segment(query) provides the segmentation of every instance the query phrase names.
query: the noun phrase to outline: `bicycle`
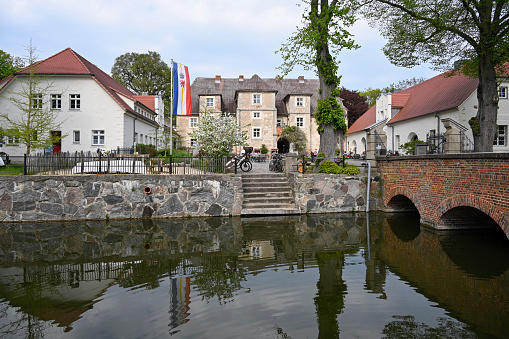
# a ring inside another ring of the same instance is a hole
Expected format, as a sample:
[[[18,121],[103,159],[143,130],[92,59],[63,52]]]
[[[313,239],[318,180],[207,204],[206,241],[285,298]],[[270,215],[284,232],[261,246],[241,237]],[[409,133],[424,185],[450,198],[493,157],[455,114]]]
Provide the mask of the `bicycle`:
[[[283,157],[279,154],[274,154],[273,158],[272,159],[269,163],[269,171],[279,172],[283,172],[283,163],[282,161]]]
[[[243,172],[248,172],[252,170],[252,164],[249,158],[245,156],[242,156],[239,161],[236,157],[234,157],[229,161],[228,161],[225,166],[228,170],[229,169],[236,167],[236,169],[240,168]]]

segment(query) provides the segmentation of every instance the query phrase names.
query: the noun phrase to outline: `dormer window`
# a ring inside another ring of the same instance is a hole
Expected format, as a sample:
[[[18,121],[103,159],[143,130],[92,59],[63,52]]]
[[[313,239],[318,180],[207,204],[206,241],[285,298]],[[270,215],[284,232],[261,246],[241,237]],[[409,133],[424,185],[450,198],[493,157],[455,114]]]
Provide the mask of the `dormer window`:
[[[296,100],[296,107],[304,107],[304,98],[302,97],[297,97]]]
[[[261,105],[261,94],[253,94],[253,105]]]
[[[207,108],[211,108],[214,107],[214,98],[206,98],[206,106]]]

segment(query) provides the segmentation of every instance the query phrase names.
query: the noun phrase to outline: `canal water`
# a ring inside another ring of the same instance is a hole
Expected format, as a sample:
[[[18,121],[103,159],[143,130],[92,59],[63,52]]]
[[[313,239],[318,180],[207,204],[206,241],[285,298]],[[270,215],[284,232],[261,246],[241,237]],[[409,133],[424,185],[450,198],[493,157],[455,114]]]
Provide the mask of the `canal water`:
[[[252,218],[229,218],[5,224],[0,225],[0,336],[7,338],[351,338],[507,338],[509,331],[509,242],[501,231],[435,231],[420,226],[418,216],[411,214],[362,213]]]

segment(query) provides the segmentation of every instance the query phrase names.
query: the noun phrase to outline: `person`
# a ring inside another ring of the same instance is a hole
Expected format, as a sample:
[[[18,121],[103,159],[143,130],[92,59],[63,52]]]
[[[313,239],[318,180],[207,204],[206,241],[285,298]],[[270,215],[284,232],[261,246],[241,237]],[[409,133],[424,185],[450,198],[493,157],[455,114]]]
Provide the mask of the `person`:
[[[240,154],[242,158],[243,157],[244,157],[246,152],[245,149],[242,149]]]

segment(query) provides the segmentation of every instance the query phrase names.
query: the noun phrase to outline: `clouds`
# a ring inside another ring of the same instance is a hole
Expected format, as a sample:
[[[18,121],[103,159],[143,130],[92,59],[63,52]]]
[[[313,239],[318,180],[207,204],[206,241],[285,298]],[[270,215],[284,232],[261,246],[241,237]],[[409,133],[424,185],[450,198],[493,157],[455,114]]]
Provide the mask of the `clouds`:
[[[110,0],[73,1],[57,0],[18,0],[14,2],[7,0],[0,0],[3,13],[0,25],[0,48],[14,56],[26,56],[26,47],[30,42],[39,50],[39,58],[46,58],[66,48],[70,47],[105,71],[109,73],[116,57],[128,52],[144,53],[148,51],[157,51],[168,64],[173,59],[189,66],[192,77],[211,77],[218,75],[225,77],[236,77],[241,74],[250,77],[255,74],[268,78],[278,75],[276,68],[282,61],[280,55],[275,53],[300,23],[304,8],[297,6],[299,0],[245,0],[241,1],[219,0],[146,0],[142,1]],[[362,49],[342,52],[338,59],[342,61],[339,72],[343,75],[342,85],[352,89],[363,89],[367,87],[382,87],[406,78],[434,75],[427,68],[407,70],[390,65],[380,50],[384,42],[377,30],[361,21],[351,29]],[[315,77],[314,73],[299,67],[288,76],[293,77],[304,75],[308,78]]]

